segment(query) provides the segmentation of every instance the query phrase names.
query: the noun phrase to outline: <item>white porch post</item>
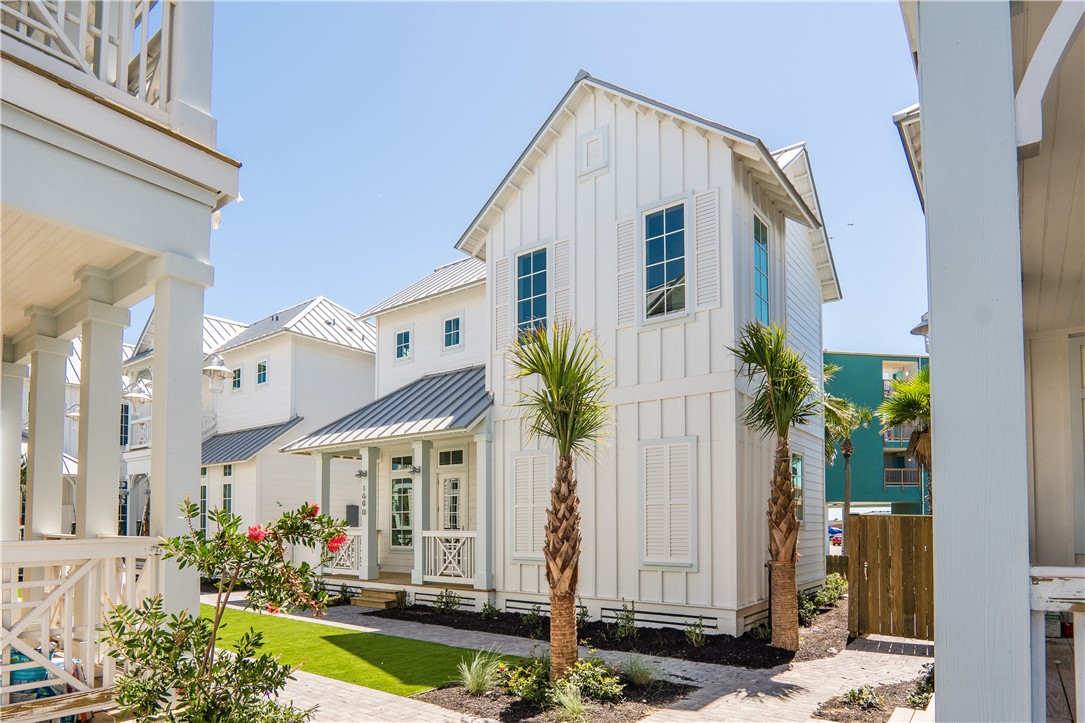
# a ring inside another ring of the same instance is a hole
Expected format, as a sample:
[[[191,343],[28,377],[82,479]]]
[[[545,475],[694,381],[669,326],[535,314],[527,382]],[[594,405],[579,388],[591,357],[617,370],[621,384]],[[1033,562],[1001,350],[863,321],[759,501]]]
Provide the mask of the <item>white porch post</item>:
[[[27,456],[26,513],[24,523],[24,540],[41,539],[42,535],[70,532],[62,529],[62,494],[63,490],[62,465],[65,405],[65,365],[72,348],[71,342],[41,335],[36,335],[30,341],[30,382],[28,443]]]
[[[476,555],[474,588],[482,590],[489,590],[493,588],[494,577],[493,570],[493,485],[491,468],[492,464],[492,433],[488,430],[475,435],[477,476],[475,488],[476,516]]]
[[[421,470],[415,477],[412,487],[412,539],[414,555],[414,566],[412,570],[412,584],[421,585],[424,581],[424,558],[425,546],[422,533],[429,529],[430,492],[432,471],[431,459],[432,442],[425,440],[412,443],[412,463]]]
[[[332,455],[328,453],[317,453],[312,455],[315,462],[315,485],[314,494],[323,514],[330,514],[330,475]],[[315,552],[318,557],[314,562],[319,561],[319,556],[325,552],[319,549]],[[325,567],[320,565],[320,573],[325,572]]]
[[[82,344],[79,401],[77,501],[77,534],[85,538],[118,534],[117,500],[120,475],[119,443],[121,362],[123,329],[130,323],[130,311],[103,303],[87,300],[84,319],[81,325]]]
[[[150,489],[150,535],[170,537],[187,532],[187,524],[181,517],[179,508],[186,498],[198,500],[200,480],[203,294],[214,278],[211,266],[193,260],[167,254],[151,261],[147,277],[154,280],[155,314],[155,351],[152,363],[152,393],[153,399]],[[160,566],[162,577],[160,581],[165,610],[175,613],[186,608],[195,613],[198,609],[199,584],[197,571],[190,569],[181,570],[170,560]]]
[[[933,490],[936,667],[938,676],[937,713],[940,721],[1030,720],[1030,584],[1025,412],[1025,390],[1017,151],[1014,122],[1014,83],[1009,3],[919,2],[918,49],[926,205],[932,363],[933,460],[941,484]]]
[[[360,449],[362,471],[366,474],[362,479],[362,494],[359,503],[359,523],[364,532],[361,542],[358,577],[363,580],[374,580],[379,578],[377,530],[378,500],[378,467],[379,449],[374,446]]]
[[[212,64],[212,46],[214,3],[192,2],[173,3],[172,33],[173,39],[170,61],[170,97],[167,106],[171,128],[212,147],[216,146],[216,121],[211,112]]]
[[[28,372],[26,365],[3,362],[2,367],[2,385],[0,389],[0,489],[3,493],[0,497],[0,541],[19,540],[20,495],[20,468],[22,420],[22,405],[24,385]]]

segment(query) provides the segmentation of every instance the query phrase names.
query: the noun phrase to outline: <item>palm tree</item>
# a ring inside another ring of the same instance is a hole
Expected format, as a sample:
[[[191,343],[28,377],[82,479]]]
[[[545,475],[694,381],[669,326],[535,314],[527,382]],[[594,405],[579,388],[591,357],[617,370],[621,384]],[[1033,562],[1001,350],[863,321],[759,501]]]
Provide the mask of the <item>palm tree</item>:
[[[589,332],[576,333],[570,323],[557,323],[550,334],[541,326],[521,335],[510,350],[510,359],[515,369],[513,376],[518,379],[538,375],[539,387],[522,392],[518,406],[524,409],[531,437],[552,439],[557,449],[557,463],[545,528],[544,555],[550,602],[550,678],[556,681],[577,661],[576,596],[581,540],[579,506],[573,456],[591,457],[610,423],[609,405],[604,401],[610,381],[601,352]]]
[[[768,328],[749,322],[744,329],[737,348],[731,348],[740,365],[739,370],[755,387],[750,390],[751,400],[743,414],[743,422],[764,436],[775,434],[776,444],[768,512],[770,570],[770,610],[773,646],[792,651],[798,650],[799,642],[795,569],[799,526],[796,518],[789,435],[791,427],[804,425],[817,415],[821,405],[818,384],[799,354],[787,344],[788,332],[774,324]]]
[[[914,375],[906,379],[892,379],[890,393],[875,411],[881,421],[883,433],[893,427],[906,424],[916,424],[915,429],[911,432],[906,452],[907,457],[915,460],[919,466],[927,475],[927,484],[925,494],[928,512],[933,514],[932,430],[931,421],[930,366],[924,366]]]
[[[832,465],[835,461],[838,443],[844,460],[844,483],[843,518],[842,522],[843,538],[842,555],[848,555],[847,521],[850,514],[851,492],[851,475],[850,460],[855,448],[850,436],[859,428],[868,426],[873,419],[873,411],[866,407],[854,404],[848,400],[825,392],[823,396],[823,409],[825,424],[825,458],[827,464]],[[839,369],[836,365],[824,364],[824,379],[826,384]]]

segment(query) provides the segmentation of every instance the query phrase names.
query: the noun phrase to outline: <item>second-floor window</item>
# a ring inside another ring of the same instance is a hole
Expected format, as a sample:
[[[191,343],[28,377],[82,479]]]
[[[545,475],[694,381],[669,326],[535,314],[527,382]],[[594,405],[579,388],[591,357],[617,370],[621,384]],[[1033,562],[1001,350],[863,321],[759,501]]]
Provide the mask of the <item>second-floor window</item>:
[[[768,325],[770,321],[769,284],[768,226],[755,214],[754,219],[754,288],[755,318],[760,324]]]
[[[684,226],[684,203],[645,215],[645,252],[644,256],[645,300],[645,317],[650,320],[686,310],[686,268]]]
[[[233,369],[233,375],[231,387],[232,391],[240,391],[242,387],[242,370],[240,367]]]
[[[122,403],[120,407],[120,427],[119,434],[120,446],[127,447],[129,438],[130,410],[130,405],[126,403]]]
[[[457,316],[444,319],[444,328],[443,347],[446,349],[453,349],[461,346],[461,317]]]
[[[396,332],[395,355],[396,361],[404,361],[410,359],[411,355],[411,333],[409,329]]]
[[[266,385],[268,380],[268,360],[262,360],[257,363],[256,370],[256,382],[258,386]]]
[[[547,317],[547,252],[544,247],[518,256],[516,262],[516,326],[518,335],[539,328],[545,329]]]

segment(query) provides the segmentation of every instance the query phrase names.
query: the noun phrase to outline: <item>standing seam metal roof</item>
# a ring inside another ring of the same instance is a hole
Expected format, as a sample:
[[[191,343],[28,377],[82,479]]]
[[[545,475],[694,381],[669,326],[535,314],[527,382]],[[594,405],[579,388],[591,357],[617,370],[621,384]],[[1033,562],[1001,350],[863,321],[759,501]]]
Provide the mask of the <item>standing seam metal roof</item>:
[[[286,422],[278,424],[223,433],[214,435],[202,443],[201,466],[224,464],[244,461],[249,459],[284,433],[302,421],[301,417],[295,416]]]
[[[376,342],[375,330],[372,325],[355,319],[354,313],[324,297],[320,296],[267,316],[265,319],[254,323],[215,350],[221,352],[263,339],[284,331],[294,332],[300,335],[375,354]]]
[[[492,404],[492,397],[486,388],[485,366],[477,366],[454,371],[424,376],[372,402],[350,414],[283,447],[282,452],[302,452],[317,449],[385,439],[452,431],[466,428],[477,420]]]
[[[484,281],[486,276],[486,262],[473,257],[468,257],[439,267],[432,273],[362,314],[359,318],[365,318],[379,314],[463,287]]]

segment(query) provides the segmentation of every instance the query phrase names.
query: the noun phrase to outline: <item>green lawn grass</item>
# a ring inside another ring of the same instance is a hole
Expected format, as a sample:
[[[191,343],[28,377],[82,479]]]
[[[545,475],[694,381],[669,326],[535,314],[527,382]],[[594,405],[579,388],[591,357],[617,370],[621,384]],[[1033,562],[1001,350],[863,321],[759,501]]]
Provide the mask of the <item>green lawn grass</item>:
[[[471,650],[373,633],[358,632],[313,622],[293,620],[271,615],[264,615],[233,609],[226,609],[219,635],[219,647],[227,648],[251,627],[263,633],[265,644],[261,651],[280,655],[282,662],[307,672],[403,696],[407,696],[448,683],[456,673],[459,662],[473,654]],[[211,606],[201,605],[201,613],[209,618],[214,611]]]

